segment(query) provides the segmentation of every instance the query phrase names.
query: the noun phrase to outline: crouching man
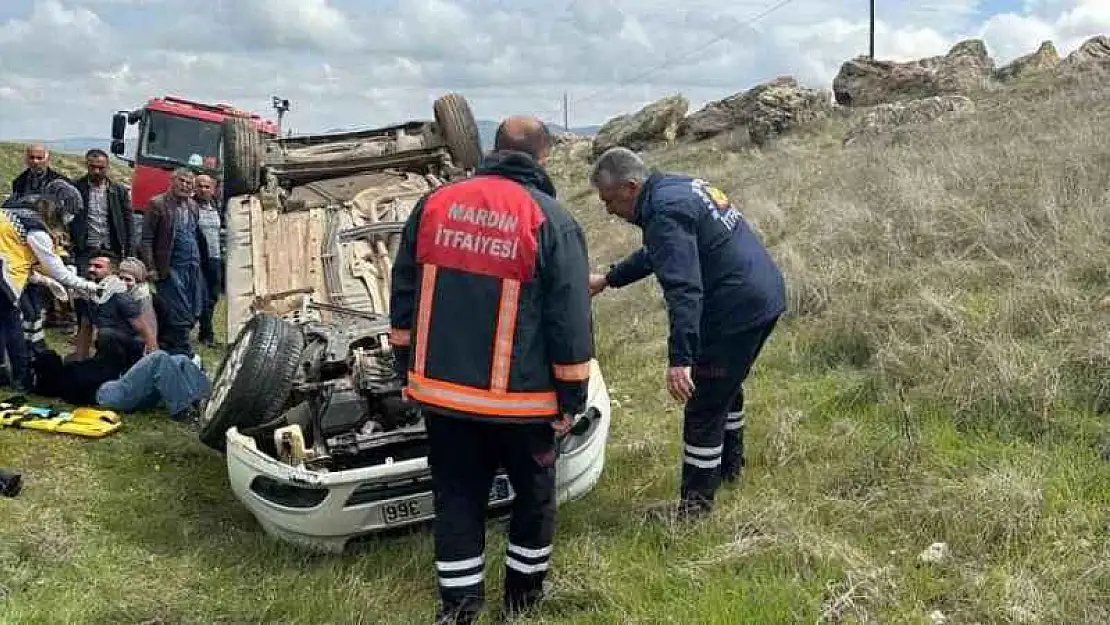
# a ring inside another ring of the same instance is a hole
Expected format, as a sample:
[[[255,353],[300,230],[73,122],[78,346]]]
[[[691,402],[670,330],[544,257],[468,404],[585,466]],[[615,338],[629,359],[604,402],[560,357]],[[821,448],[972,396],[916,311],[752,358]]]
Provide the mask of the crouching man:
[[[672,397],[685,402],[680,517],[698,516],[711,510],[721,479],[735,480],[743,464],[744,380],[786,305],[785,280],[766,248],[725,194],[705,181],[685,176],[649,172],[638,154],[620,146],[599,156],[590,178],[608,212],[642,228],[644,246],[604,274],[590,275],[590,290],[595,296],[607,287],[624,287],[654,273],[663,290],[669,316],[667,387]]]
[[[128,369],[145,354],[158,349],[156,330],[148,321],[141,304],[130,293],[126,282],[116,274],[115,259],[102,254],[89,260],[89,277],[104,286],[102,293],[89,303],[90,319],[95,332],[96,357],[117,369],[117,375]],[[78,353],[88,352],[83,346],[78,345]]]

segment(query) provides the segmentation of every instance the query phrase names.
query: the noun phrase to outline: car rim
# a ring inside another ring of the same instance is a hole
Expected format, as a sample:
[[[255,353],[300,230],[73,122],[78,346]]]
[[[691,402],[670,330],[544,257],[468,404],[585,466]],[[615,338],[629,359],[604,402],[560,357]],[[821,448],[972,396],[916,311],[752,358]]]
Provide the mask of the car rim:
[[[227,358],[218,378],[215,380],[210,398],[206,405],[202,421],[206,424],[211,421],[219,407],[225,399],[240,369],[254,330],[249,330],[244,333]]]

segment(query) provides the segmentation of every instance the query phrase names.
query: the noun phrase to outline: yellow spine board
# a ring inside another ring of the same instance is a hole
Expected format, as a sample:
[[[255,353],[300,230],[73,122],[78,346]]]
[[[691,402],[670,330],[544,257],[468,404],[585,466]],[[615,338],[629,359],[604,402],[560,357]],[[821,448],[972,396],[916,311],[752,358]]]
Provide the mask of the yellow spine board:
[[[100,438],[115,432],[122,424],[121,418],[113,411],[81,407],[71,411],[52,411],[48,409],[0,403],[0,427],[18,427],[43,431],[71,434],[86,437]]]

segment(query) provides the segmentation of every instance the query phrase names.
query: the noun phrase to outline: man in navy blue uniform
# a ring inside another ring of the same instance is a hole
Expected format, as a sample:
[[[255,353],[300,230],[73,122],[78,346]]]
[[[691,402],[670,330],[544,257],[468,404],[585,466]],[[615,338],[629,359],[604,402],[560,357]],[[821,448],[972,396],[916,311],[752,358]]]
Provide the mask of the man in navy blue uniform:
[[[786,305],[784,277],[759,238],[723,192],[702,179],[649,171],[638,155],[621,146],[602,153],[589,176],[608,212],[639,226],[643,232],[643,247],[609,269],[606,274],[590,274],[590,291],[595,296],[607,287],[622,288],[654,273],[663,289],[669,316],[667,387],[673,397],[685,402],[680,517],[698,516],[712,509],[716,491],[723,480],[735,481],[743,464],[744,380]]]

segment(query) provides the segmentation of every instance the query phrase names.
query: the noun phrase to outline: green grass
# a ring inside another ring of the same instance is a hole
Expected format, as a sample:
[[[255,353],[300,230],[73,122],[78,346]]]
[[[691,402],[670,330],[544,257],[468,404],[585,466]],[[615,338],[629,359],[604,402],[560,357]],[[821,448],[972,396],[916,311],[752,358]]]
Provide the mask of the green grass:
[[[847,124],[840,118],[785,139],[762,153],[723,142],[672,148],[650,156],[654,165],[713,178],[740,202],[787,272],[792,311],[773,336],[748,385],[748,465],[741,484],[721,492],[717,513],[702,524],[681,525],[653,516],[651,506],[675,498],[679,466],[681,408],[664,392],[665,312],[654,279],[596,299],[599,357],[616,403],[605,474],[595,492],[560,510],[550,601],[529,623],[928,623],[938,610],[952,623],[1100,623],[1110,621],[1110,464],[1102,459],[1109,350],[1097,301],[1108,289],[1110,154],[1104,139],[1110,116],[1105,80],[1036,87],[1038,100],[1024,103],[1025,91],[1001,92],[977,114],[906,132],[897,142],[845,150],[837,144]],[[429,532],[373,539],[345,556],[314,556],[267,537],[229,491],[223,460],[162,414],[127,416],[123,431],[102,441],[23,431],[0,431],[0,464],[26,470],[25,493],[0,503],[0,622],[13,623],[429,623],[436,599]],[[550,166],[562,194],[587,228],[593,261],[601,267],[636,247],[639,231],[608,219],[584,184],[584,164],[563,159]],[[490,525],[489,595],[498,598],[504,542],[500,525]],[[949,557],[935,564],[917,557],[935,542],[948,543]]]

